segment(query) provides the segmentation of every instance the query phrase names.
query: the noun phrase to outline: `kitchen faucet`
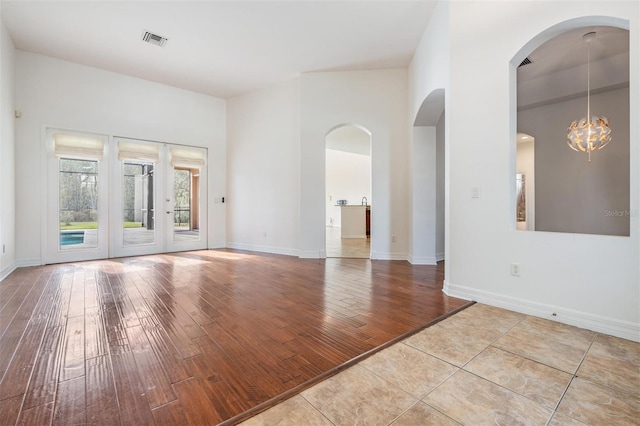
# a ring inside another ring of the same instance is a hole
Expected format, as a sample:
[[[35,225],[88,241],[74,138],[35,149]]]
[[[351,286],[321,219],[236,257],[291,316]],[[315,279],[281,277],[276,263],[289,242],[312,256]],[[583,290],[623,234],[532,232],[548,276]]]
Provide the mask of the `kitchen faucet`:
[[[367,204],[367,199],[366,196],[362,197],[361,204],[361,205],[366,206]]]

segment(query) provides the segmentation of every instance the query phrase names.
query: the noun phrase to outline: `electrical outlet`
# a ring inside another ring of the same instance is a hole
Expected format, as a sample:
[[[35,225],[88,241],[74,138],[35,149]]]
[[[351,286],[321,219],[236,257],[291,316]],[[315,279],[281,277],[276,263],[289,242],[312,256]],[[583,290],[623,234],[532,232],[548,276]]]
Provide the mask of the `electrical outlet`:
[[[397,239],[398,238],[394,235],[392,235],[391,240],[392,243],[395,243]]]
[[[2,252],[3,254],[6,253],[5,243],[4,245],[3,243],[2,248]]]
[[[264,231],[263,236],[265,239],[267,237],[267,233],[268,232]]]
[[[521,268],[520,264],[516,263],[511,263],[511,275],[513,276],[520,277],[521,275]]]

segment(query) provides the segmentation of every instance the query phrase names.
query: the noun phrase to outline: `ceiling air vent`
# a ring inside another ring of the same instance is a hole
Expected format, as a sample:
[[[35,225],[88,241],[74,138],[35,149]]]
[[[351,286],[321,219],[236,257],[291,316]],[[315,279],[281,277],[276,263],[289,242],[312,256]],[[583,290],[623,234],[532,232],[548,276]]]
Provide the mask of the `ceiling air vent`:
[[[520,64],[518,67],[518,68],[532,63],[532,62],[529,57],[526,57]]]
[[[142,40],[146,42],[157,46],[162,47],[165,45],[168,40],[168,39],[159,35],[152,33],[148,31],[145,31],[142,36]]]

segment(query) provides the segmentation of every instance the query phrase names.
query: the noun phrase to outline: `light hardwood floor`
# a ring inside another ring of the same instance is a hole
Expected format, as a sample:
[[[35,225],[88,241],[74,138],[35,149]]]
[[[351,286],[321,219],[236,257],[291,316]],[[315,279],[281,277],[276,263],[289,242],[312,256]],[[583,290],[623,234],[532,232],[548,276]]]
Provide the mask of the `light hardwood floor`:
[[[341,228],[337,227],[326,227],[326,255],[330,258],[357,258],[370,259],[370,249],[371,238],[343,239],[341,237]]]

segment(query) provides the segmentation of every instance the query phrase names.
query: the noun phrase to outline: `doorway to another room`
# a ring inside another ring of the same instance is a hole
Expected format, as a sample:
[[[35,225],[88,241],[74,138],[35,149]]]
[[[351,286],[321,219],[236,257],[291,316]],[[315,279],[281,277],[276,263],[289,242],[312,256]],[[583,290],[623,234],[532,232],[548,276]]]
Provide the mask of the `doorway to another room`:
[[[446,169],[445,113],[445,89],[434,89],[425,99],[417,112],[413,128],[412,149],[412,236],[410,248],[410,262],[415,265],[435,265],[439,262],[446,261],[445,256],[445,213],[446,195],[445,180],[448,173]]]
[[[353,125],[341,125],[330,131],[326,137],[326,201],[326,256],[337,258],[370,258],[371,248],[371,134],[364,128]]]

